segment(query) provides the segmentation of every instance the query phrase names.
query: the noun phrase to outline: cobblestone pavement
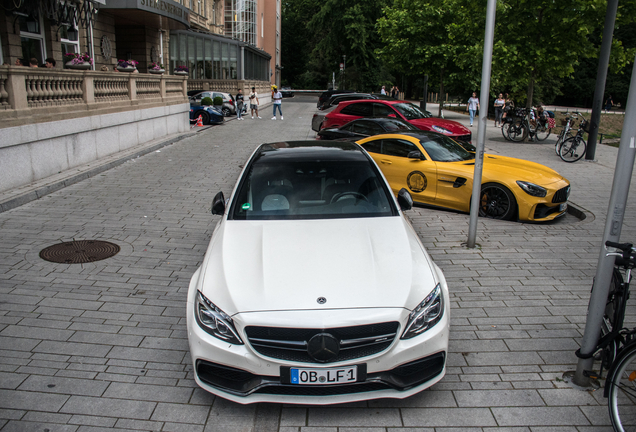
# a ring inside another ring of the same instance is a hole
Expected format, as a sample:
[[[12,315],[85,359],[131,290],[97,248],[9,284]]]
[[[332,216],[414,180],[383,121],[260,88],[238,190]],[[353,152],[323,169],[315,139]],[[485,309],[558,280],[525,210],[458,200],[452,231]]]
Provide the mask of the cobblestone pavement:
[[[299,97],[282,102],[285,120],[270,121],[271,108],[262,108],[260,120],[229,121],[19,207],[0,214],[0,430],[64,432],[132,431],[325,432],[395,432],[472,431],[557,432],[610,430],[606,404],[601,392],[576,391],[561,381],[562,373],[576,367],[576,351],[583,331],[589,293],[598,258],[617,152],[615,148],[599,146],[596,162],[563,163],[554,153],[554,138],[542,144],[515,144],[506,142],[490,121],[487,131],[487,152],[535,160],[558,170],[572,182],[571,203],[586,213],[585,221],[569,215],[553,223],[541,225],[479,220],[477,241],[481,247],[471,250],[461,246],[468,236],[468,215],[420,208],[407,212],[422,240],[447,277],[452,297],[452,331],[446,378],[432,388],[406,400],[382,400],[326,407],[262,404],[242,406],[212,396],[195,386],[188,351],[185,321],[185,299],[189,279],[201,261],[217,218],[208,212],[213,197],[220,189],[228,196],[244,162],[259,143],[315,137],[309,126],[316,100]],[[99,239],[117,243],[122,249],[116,257],[86,265],[51,264],[39,258],[39,251],[52,244],[73,239]],[[633,198],[627,208],[622,240],[636,240],[636,217]],[[446,112],[446,116],[467,123],[465,115]]]

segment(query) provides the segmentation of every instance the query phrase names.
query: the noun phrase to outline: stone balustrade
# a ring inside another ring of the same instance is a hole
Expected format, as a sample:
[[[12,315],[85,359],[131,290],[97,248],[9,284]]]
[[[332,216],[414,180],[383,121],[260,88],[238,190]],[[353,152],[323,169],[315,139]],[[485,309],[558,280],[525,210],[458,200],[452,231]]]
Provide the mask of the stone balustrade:
[[[187,77],[136,73],[114,72],[39,69],[16,66],[0,66],[0,128],[50,121],[76,118],[129,110],[187,103]]]
[[[271,86],[269,82],[250,80],[198,80],[188,79],[188,90],[213,91],[225,92],[235,95],[240,87],[244,94],[250,93],[252,87],[255,87],[257,93],[265,95],[271,93]]]

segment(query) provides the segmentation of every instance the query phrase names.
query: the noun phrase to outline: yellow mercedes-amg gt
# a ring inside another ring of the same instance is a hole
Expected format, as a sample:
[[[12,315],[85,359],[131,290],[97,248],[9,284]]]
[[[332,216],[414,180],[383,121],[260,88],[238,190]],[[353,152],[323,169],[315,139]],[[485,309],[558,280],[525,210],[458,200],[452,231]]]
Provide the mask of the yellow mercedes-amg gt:
[[[451,138],[432,132],[417,131],[408,133],[376,135],[357,141],[371,156],[384,173],[394,193],[405,187],[409,190],[415,202],[425,205],[469,212],[473,181],[475,154],[467,150]],[[540,164],[516,158],[485,154],[483,168],[479,215],[496,219],[540,222],[552,220],[565,214],[570,190],[570,182],[552,169]]]

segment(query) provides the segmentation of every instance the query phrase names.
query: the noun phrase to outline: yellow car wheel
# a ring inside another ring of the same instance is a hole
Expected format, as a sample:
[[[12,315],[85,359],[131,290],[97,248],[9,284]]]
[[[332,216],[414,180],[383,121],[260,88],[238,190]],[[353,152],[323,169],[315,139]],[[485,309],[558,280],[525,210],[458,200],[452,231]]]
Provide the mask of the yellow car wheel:
[[[495,183],[487,183],[482,185],[481,192],[479,212],[479,216],[503,220],[510,220],[514,217],[516,209],[516,201],[511,191],[503,185]]]

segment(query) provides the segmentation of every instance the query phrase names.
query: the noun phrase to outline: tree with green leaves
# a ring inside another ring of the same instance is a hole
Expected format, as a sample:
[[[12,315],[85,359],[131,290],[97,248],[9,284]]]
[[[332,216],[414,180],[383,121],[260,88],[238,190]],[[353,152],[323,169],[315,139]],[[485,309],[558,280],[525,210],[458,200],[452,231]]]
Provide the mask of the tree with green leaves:
[[[438,78],[440,96],[444,94],[445,80],[455,83],[473,81],[477,68],[481,63],[481,57],[477,55],[479,51],[480,39],[474,37],[479,22],[484,20],[483,14],[474,15],[475,3],[462,0],[395,0],[392,6],[384,7],[383,16],[377,21],[377,29],[384,45],[375,51],[390,67],[408,75],[422,75],[427,74]],[[443,107],[443,99],[440,105],[440,114]]]

